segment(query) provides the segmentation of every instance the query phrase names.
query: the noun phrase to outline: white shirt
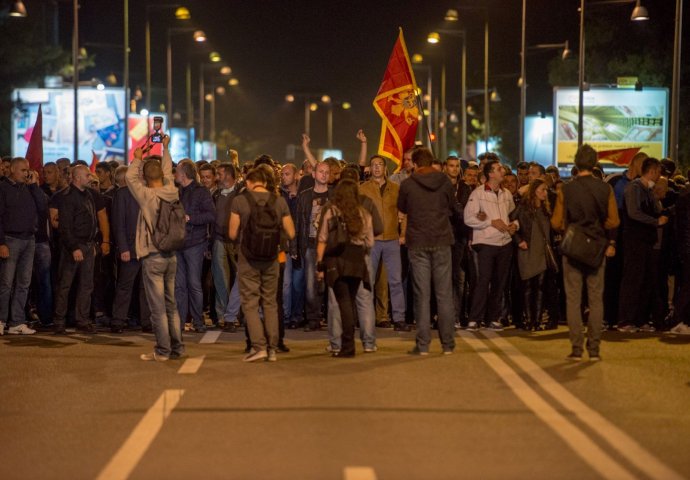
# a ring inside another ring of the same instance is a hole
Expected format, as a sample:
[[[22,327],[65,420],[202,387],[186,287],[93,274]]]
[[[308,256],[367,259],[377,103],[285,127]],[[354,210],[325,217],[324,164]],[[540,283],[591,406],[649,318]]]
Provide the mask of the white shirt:
[[[512,195],[506,190],[501,188],[495,193],[487,184],[479,186],[471,193],[464,210],[464,223],[473,229],[472,243],[499,246],[503,246],[511,242],[512,237],[509,233],[500,231],[491,224],[492,220],[500,219],[506,224],[510,224],[509,215],[515,207]],[[476,215],[480,212],[486,213],[486,220],[480,220]]]

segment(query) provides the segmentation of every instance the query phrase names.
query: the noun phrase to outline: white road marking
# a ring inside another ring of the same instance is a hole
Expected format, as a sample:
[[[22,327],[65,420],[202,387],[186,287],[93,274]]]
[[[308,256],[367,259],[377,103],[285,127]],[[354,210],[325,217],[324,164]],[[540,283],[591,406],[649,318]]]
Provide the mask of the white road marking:
[[[468,332],[459,332],[460,337],[467,342],[509,387],[518,398],[530,409],[570,447],[583,460],[604,478],[609,479],[632,479],[637,478],[607,454],[582,431],[551,406],[518,375],[507,363],[500,359],[498,355],[490,350],[486,344]]]
[[[203,362],[206,356],[204,355],[197,357],[191,357],[187,359],[180,368],[177,373],[180,374],[193,374],[197,373]]]
[[[588,426],[622,456],[637,468],[652,478],[670,480],[682,479],[685,478],[666,465],[662,461],[645,449],[636,441],[603,416],[585,404],[550,376],[534,362],[522,353],[513,345],[493,332],[488,331],[482,333],[512,360],[527,374],[564,407],[574,413],[578,419]]]
[[[343,480],[377,480],[376,473],[372,467],[360,466],[349,466],[344,468],[343,473]]]
[[[215,343],[218,339],[220,336],[222,332],[218,330],[212,331],[208,330],[202,337],[199,342],[201,344],[208,344]]]
[[[146,413],[123,444],[100,473],[96,480],[123,480],[127,479],[148,449],[162,427],[164,422],[169,416],[180,400],[185,390],[165,390],[153,405]]]

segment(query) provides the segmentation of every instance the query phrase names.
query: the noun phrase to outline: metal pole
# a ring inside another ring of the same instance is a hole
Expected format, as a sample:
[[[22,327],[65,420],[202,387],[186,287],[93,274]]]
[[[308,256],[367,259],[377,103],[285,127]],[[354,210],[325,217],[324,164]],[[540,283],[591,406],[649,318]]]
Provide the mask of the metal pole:
[[[215,89],[213,89],[211,94],[210,111],[210,136],[209,140],[214,143],[216,139],[216,100]]]
[[[442,66],[441,83],[441,131],[439,132],[441,135],[441,142],[440,157],[445,159],[447,155],[447,117],[446,94],[446,66],[445,61]]]
[[[310,134],[310,110],[309,99],[307,96],[305,99],[305,127],[304,129],[308,137]]]
[[[333,148],[333,108],[332,103],[328,105],[327,118],[327,140],[328,148],[331,149]]]
[[[520,108],[519,151],[519,162],[523,162],[525,159],[525,144],[524,140],[525,130],[526,108],[526,90],[527,86],[526,71],[526,6],[527,0],[523,0],[522,7],[522,19],[521,42],[521,70],[520,79],[521,83],[520,88]]]
[[[433,146],[432,150],[436,156],[438,153],[438,143],[439,121],[439,100],[437,96],[434,100],[434,131],[436,136],[436,140]]]
[[[172,96],[172,55],[171,38],[170,31],[168,28],[167,35],[167,100],[166,111],[168,114],[168,126],[171,130],[173,123],[173,110],[172,105],[173,101]]]
[[[186,128],[187,130],[187,143],[188,155],[191,159],[192,144],[191,146],[191,130],[193,127],[194,120],[194,116],[192,98],[192,86],[191,63],[187,61],[186,68],[186,98],[187,120]]]
[[[199,141],[202,142],[204,141],[205,115],[205,102],[204,95],[205,89],[204,80],[204,76],[203,61],[199,67]]]
[[[146,10],[145,37],[145,50],[146,72],[146,109],[150,111],[151,109],[151,38],[150,26],[149,11],[148,4]]]
[[[668,154],[671,159],[678,164],[679,160],[678,154],[679,140],[680,93],[681,57],[682,28],[683,0],[676,0],[675,24],[674,43],[673,72],[671,110],[670,141],[670,146]]]
[[[429,99],[427,104],[430,115],[432,111],[432,68],[430,64],[428,67],[427,88],[427,92]],[[426,136],[428,148],[431,149],[431,141],[428,133]],[[428,131],[428,125],[427,127],[427,133]]]
[[[484,131],[485,151],[489,151],[490,121],[490,108],[489,83],[489,31],[488,10],[485,14],[485,28],[484,51],[484,99],[485,121]]]
[[[79,7],[78,0],[73,0],[73,50],[72,54],[73,58],[73,66],[74,70],[73,75],[73,95],[74,99],[73,108],[73,123],[74,132],[73,139],[73,162],[79,159],[78,147],[79,143],[78,136],[78,99],[79,77],[79,30],[78,11]]]
[[[583,121],[584,105],[584,97],[585,57],[585,32],[584,28],[585,12],[585,0],[580,0],[580,21],[579,44],[579,56],[578,79],[578,149],[583,145],[583,131],[584,125]]]
[[[128,121],[130,108],[129,79],[129,0],[124,0],[124,54],[123,81],[125,101],[124,118],[124,130],[123,134],[124,148],[124,164],[128,164],[129,154]]]
[[[461,60],[462,67],[461,90],[461,119],[462,123],[461,156],[464,159],[467,154],[467,107],[466,103],[467,93],[467,61],[466,48],[467,40],[466,35],[463,35],[462,57]]]

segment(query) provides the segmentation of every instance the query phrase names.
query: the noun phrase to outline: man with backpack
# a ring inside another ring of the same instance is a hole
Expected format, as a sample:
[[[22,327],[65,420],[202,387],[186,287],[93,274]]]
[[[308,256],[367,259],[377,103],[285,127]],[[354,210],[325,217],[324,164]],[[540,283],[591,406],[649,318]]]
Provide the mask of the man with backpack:
[[[156,340],[155,352],[140,355],[142,360],[163,362],[171,358],[178,358],[184,355],[185,349],[182,341],[180,320],[177,309],[174,292],[177,261],[175,251],[184,245],[185,221],[185,214],[180,202],[172,171],[172,162],[168,148],[170,138],[164,135],[162,163],[155,160],[142,161],[142,148],[137,148],[134,153],[134,158],[126,174],[127,185],[140,207],[136,232],[135,248],[137,257],[142,263],[142,279],[151,313],[151,320]]]
[[[278,254],[282,230],[289,240],[295,237],[295,229],[288,206],[283,198],[267,190],[266,174],[260,167],[250,171],[246,178],[246,190],[232,201],[228,235],[231,240],[239,239],[239,251],[238,270],[241,304],[244,311],[252,347],[242,361],[249,362],[265,359],[272,362],[277,360],[276,352],[279,341],[279,332],[277,302],[277,293],[279,274]],[[259,314],[259,306],[263,311],[263,323]]]

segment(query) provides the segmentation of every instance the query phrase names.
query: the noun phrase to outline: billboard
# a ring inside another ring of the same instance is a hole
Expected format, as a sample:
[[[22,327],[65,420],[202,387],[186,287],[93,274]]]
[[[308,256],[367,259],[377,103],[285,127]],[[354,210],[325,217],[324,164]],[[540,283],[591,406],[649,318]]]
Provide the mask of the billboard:
[[[553,164],[553,150],[554,146],[553,135],[554,119],[550,116],[526,116],[524,130],[524,160],[528,162],[536,162],[546,167]]]
[[[32,128],[36,120],[39,104],[42,106],[44,163],[63,157],[73,159],[74,153],[74,97],[72,88],[25,88],[14,90],[12,96],[15,106],[13,113],[11,130],[12,156],[25,156]],[[98,155],[101,161],[112,160],[124,161],[124,121],[125,91],[121,88],[108,88],[101,90],[89,87],[79,88],[78,99],[78,158],[89,162],[92,157],[92,150]]]
[[[170,131],[170,153],[174,162],[178,162],[185,158],[193,159],[192,152],[192,147],[195,142],[195,133],[193,128],[172,128]]]
[[[666,155],[668,131],[668,90],[660,88],[646,88],[640,91],[626,89],[594,88],[584,92],[583,111],[583,142],[589,144],[598,151],[637,148],[653,157],[662,158]],[[577,148],[578,126],[578,88],[554,88],[554,107],[555,115],[554,126],[555,138],[554,142],[555,158],[559,165],[572,164]]]

